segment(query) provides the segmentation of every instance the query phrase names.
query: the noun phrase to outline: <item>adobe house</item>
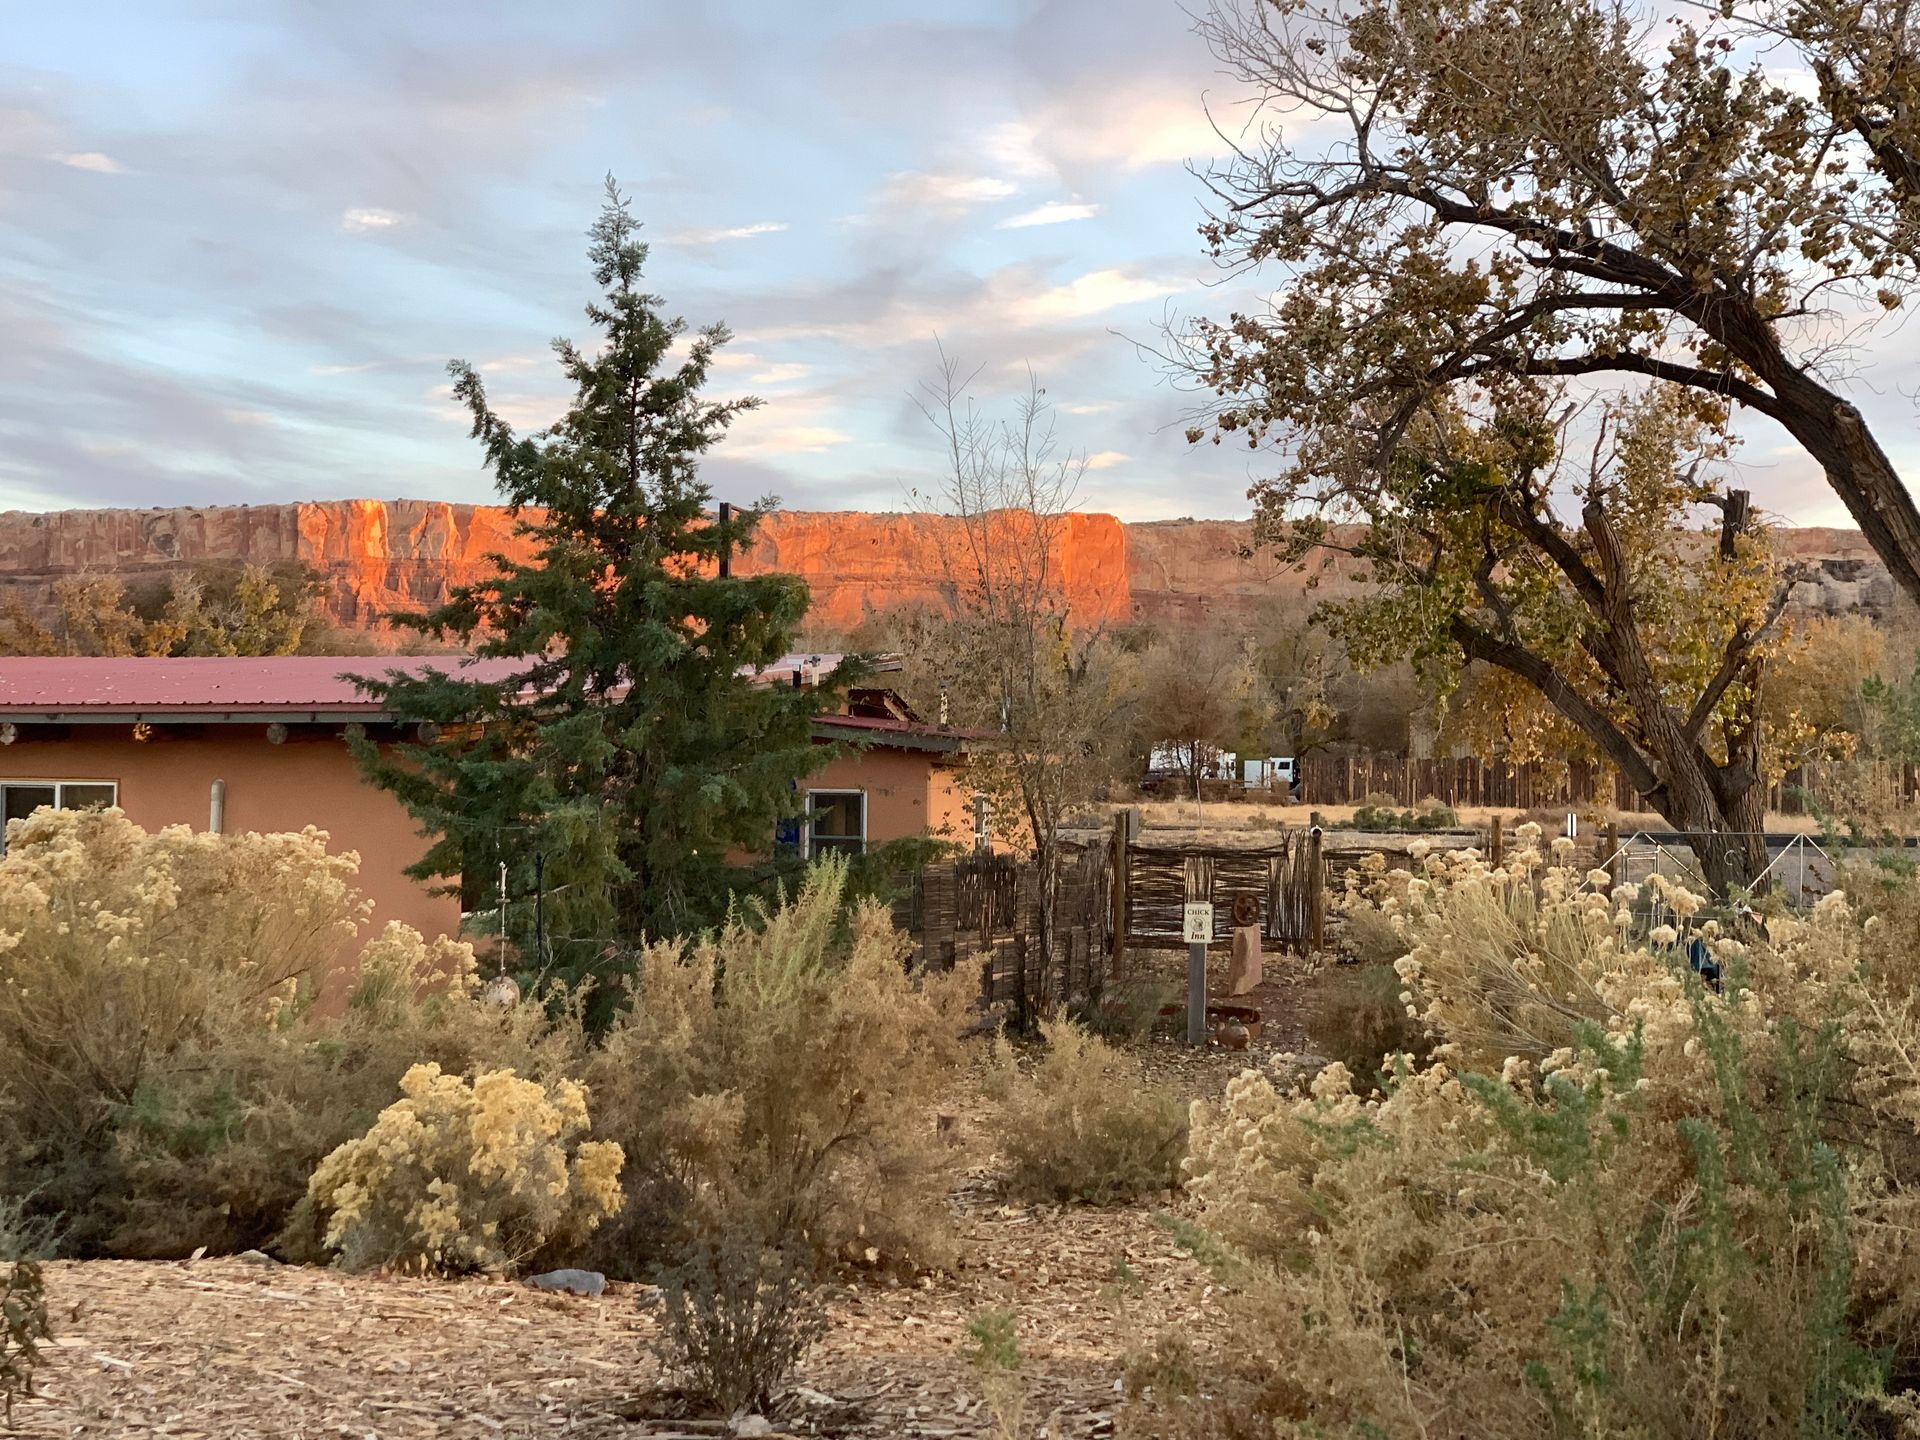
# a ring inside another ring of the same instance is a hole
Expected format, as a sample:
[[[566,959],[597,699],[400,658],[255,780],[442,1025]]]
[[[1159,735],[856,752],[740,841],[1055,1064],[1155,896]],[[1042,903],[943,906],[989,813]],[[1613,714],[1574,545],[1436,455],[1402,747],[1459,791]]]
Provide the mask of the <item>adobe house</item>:
[[[428,667],[484,679],[512,673],[522,662],[446,656],[428,658],[293,656],[253,658],[0,658],[0,810],[8,821],[43,807],[119,806],[134,822],[150,830],[173,824],[223,831],[297,831],[311,824],[328,832],[332,849],[360,852],[359,887],[374,904],[373,925],[399,920],[430,936],[459,933],[458,897],[436,893],[403,873],[427,848],[413,821],[393,796],[362,781],[345,739],[350,726],[376,738],[400,736],[398,728],[349,676]],[[890,691],[854,690],[844,713],[821,718],[814,728],[818,743],[851,742],[860,746],[801,782],[810,821],[792,837],[804,852],[859,851],[888,840],[936,833],[962,841],[972,835],[972,802],[963,778],[965,736],[920,722]],[[766,683],[811,683],[834,657],[790,657],[764,675]]]

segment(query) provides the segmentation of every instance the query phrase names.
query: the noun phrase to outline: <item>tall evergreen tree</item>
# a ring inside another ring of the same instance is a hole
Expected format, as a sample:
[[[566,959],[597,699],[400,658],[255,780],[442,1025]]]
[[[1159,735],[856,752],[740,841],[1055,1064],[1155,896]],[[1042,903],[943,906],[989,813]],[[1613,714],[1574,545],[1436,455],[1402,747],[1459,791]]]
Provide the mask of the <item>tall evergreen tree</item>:
[[[719,920],[737,879],[728,852],[765,849],[796,802],[793,781],[821,763],[809,730],[828,693],[754,682],[750,673],[782,656],[810,601],[804,581],[786,574],[721,577],[719,559],[745,545],[770,502],[717,520],[697,460],[756,399],[711,402],[700,395],[725,327],[701,330],[676,366],[668,353],[687,327],[640,285],[647,250],[626,202],[609,179],[606,204],[590,232],[589,256],[602,297],[585,310],[602,341],[597,352],[553,342],[575,394],[567,414],[547,430],[521,437],[490,407],[479,373],[461,360],[448,366],[499,488],[534,548],[526,563],[495,556],[497,573],[455,590],[443,606],[396,620],[482,657],[522,660],[505,676],[393,673],[365,685],[416,738],[381,751],[363,741],[358,752],[367,776],[396,795],[435,841],[413,874],[466,881],[469,897],[490,905],[504,864],[511,925],[528,971],[578,979],[642,938],[684,933]],[[548,953],[536,956],[531,944],[537,908]]]

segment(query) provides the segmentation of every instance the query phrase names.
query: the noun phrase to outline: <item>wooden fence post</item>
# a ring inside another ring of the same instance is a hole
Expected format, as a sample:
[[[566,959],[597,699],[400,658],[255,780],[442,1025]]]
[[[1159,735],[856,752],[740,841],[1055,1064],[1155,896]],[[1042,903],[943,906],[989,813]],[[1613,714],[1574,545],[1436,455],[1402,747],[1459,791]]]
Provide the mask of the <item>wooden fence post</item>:
[[[1608,873],[1608,895],[1623,882],[1623,862],[1620,853],[1618,822],[1609,822],[1604,829],[1604,852],[1603,863]]]
[[[1123,972],[1126,961],[1126,945],[1129,922],[1129,900],[1128,887],[1130,864],[1129,844],[1130,816],[1126,810],[1115,815],[1113,834],[1110,843],[1110,897],[1111,901],[1110,974],[1117,976]]]
[[[1494,814],[1490,819],[1489,846],[1489,862],[1492,868],[1497,869],[1503,864],[1504,856],[1503,824],[1501,816]]]
[[[1323,849],[1323,831],[1317,825],[1308,832],[1308,869],[1310,916],[1310,954],[1325,951],[1325,929],[1327,878]]]

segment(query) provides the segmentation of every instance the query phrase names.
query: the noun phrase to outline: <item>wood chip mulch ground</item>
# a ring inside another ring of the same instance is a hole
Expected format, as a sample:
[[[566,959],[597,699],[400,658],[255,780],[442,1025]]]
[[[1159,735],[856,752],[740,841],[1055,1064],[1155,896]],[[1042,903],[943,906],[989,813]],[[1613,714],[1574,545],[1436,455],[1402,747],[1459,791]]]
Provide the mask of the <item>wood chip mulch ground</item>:
[[[601,1300],[544,1294],[514,1283],[366,1276],[231,1258],[188,1262],[55,1262],[46,1268],[54,1336],[36,1395],[16,1409],[14,1436],[400,1440],[561,1436],[707,1440],[729,1433],[725,1424],[682,1418],[650,1354],[657,1321],[645,1287],[612,1285]],[[1077,1440],[1114,1434],[1128,1355],[1175,1331],[1204,1351],[1224,1342],[1226,1319],[1208,1272],[1177,1246],[1163,1221],[1166,1205],[1105,1210],[1003,1204],[974,1111],[959,1117],[971,1168],[952,1196],[963,1261],[955,1271],[915,1283],[858,1283],[834,1289],[829,1335],[801,1367],[796,1388],[771,1418],[773,1436],[985,1440],[999,1434],[967,1356],[967,1324],[986,1308],[1015,1311],[1029,1387],[1024,1434],[1034,1440]],[[1248,1064],[1285,1071],[1282,1053],[1302,1049],[1320,967],[1270,956],[1265,984],[1246,998],[1269,1016],[1267,1031],[1247,1052],[1192,1051],[1163,1034],[1138,1051],[1148,1074],[1198,1096],[1215,1096]]]
[[[513,1284],[416,1280],[213,1259],[185,1263],[65,1262],[47,1266],[55,1336],[37,1395],[15,1411],[21,1436],[310,1437],[705,1437],[727,1433],[719,1426],[666,1417],[648,1344],[656,1323],[639,1287],[612,1286],[602,1300],[547,1295]],[[1166,1328],[1203,1338],[1221,1324],[1209,1279],[1147,1211],[1002,1206],[982,1173],[956,1194],[966,1263],[955,1273],[921,1285],[856,1285],[835,1291],[830,1334],[803,1366],[796,1391],[772,1418],[774,1435],[985,1438],[996,1432],[965,1352],[967,1324],[986,1307],[1015,1309],[1031,1385],[1027,1433],[1055,1439],[1112,1435],[1126,1351]]]

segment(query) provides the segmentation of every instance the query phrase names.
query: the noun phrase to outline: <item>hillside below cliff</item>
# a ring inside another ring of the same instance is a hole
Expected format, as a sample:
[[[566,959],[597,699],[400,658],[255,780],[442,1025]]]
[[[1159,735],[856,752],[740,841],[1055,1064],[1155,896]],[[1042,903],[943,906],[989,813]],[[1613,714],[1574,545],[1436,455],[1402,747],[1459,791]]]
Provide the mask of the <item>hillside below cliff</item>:
[[[41,610],[62,576],[117,574],[133,579],[211,562],[302,563],[325,578],[328,616],[341,627],[379,633],[383,614],[438,604],[452,587],[486,573],[492,555],[525,553],[510,516],[499,507],[405,500],[348,500],[261,506],[0,512],[0,591]],[[1070,517],[1059,563],[1077,615],[1111,624],[1136,621],[1163,626],[1247,619],[1276,605],[1304,616],[1310,602],[1353,593],[1365,580],[1350,562],[1305,574],[1248,551],[1248,523],[1190,520],[1124,524],[1108,514],[1084,513]],[[802,575],[813,589],[813,621],[823,630],[851,630],[871,615],[902,606],[946,603],[959,535],[954,521],[936,515],[788,511],[769,516],[752,551],[735,562],[741,574],[780,570]],[[1800,528],[1780,533],[1781,548],[1810,571],[1793,600],[1801,613],[1891,615],[1897,597],[1891,578],[1857,531]]]

